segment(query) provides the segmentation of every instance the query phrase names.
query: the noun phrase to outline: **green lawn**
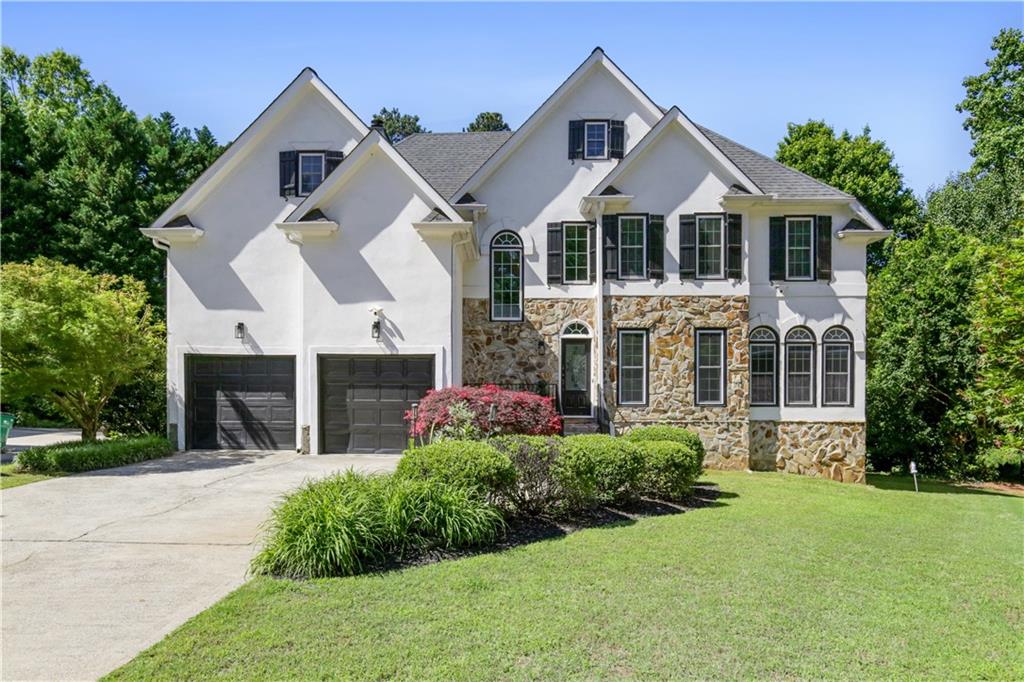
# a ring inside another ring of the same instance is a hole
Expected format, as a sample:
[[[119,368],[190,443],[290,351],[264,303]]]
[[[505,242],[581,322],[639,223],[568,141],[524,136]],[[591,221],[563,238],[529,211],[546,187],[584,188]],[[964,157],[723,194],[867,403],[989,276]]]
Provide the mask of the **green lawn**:
[[[63,474],[50,474],[30,473],[20,472],[16,471],[14,462],[9,464],[0,465],[0,489],[4,489],[11,488],[42,480],[46,480]]]
[[[876,486],[843,485],[784,474],[710,473],[723,490],[719,506],[586,531],[508,551],[377,575],[306,582],[260,579],[247,584],[112,675],[114,679],[286,678],[419,679],[528,679],[652,677],[663,678],[1024,678],[1024,498],[935,484],[916,495],[909,481],[883,476]]]

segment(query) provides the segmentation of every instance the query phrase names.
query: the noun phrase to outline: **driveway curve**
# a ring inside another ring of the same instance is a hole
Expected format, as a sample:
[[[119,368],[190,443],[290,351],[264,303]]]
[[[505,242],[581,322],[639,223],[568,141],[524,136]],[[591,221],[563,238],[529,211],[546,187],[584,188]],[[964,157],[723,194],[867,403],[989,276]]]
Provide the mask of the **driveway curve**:
[[[187,452],[149,462],[43,481],[2,492],[2,661],[0,675],[4,680],[94,679],[116,668],[243,583],[260,535],[260,527],[276,499],[306,480],[342,470],[383,471],[394,469],[397,456],[351,455],[302,456],[287,452]]]

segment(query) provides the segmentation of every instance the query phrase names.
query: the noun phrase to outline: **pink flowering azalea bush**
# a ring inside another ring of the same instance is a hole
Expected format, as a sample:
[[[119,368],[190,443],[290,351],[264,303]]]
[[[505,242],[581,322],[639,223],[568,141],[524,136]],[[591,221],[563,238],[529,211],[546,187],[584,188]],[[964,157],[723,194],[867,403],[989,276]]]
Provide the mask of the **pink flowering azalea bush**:
[[[414,437],[430,438],[434,435],[449,430],[460,414],[468,414],[471,421],[470,428],[481,436],[504,434],[550,435],[559,434],[562,426],[561,417],[557,414],[553,399],[529,392],[506,390],[494,385],[487,385],[478,387],[451,387],[429,391],[420,402],[416,422],[411,426]],[[492,404],[497,407],[493,422],[490,418]],[[412,422],[412,412],[406,412],[406,420]]]

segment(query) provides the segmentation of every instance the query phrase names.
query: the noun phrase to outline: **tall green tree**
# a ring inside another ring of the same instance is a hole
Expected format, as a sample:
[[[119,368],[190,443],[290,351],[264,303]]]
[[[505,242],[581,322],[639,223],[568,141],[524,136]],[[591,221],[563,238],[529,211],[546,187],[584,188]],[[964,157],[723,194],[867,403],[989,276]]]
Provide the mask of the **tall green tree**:
[[[387,135],[393,143],[398,143],[404,138],[416,133],[424,133],[431,132],[420,124],[419,116],[401,113],[397,108],[388,109],[384,107],[373,117],[374,125],[382,125]]]
[[[510,131],[510,127],[504,120],[502,114],[498,112],[481,112],[469,125],[463,132]]]
[[[1021,235],[1024,224],[1024,168],[1011,166],[1002,172],[993,170],[978,173],[970,171],[954,175],[942,186],[929,192],[926,199],[926,218],[932,224],[951,227],[965,234],[971,235],[989,244],[1005,243],[1017,236]]]
[[[873,139],[867,126],[858,136],[845,130],[837,135],[832,127],[820,120],[811,120],[803,124],[788,123],[786,135],[778,145],[776,155],[778,161],[857,197],[868,210],[885,225],[904,235],[914,234],[920,222],[921,209],[911,190],[905,185],[903,177],[892,152],[883,141]]]
[[[101,425],[101,416],[106,405],[117,389],[134,381],[139,374],[150,370],[160,362],[164,343],[164,324],[153,314],[144,286],[133,278],[102,274],[94,275],[75,267],[40,257],[30,264],[8,263],[1,267],[3,286],[0,290],[0,334],[4,338],[0,350],[0,369],[6,401],[29,397],[41,397],[54,404],[68,418],[81,428],[83,440],[94,440]]]
[[[140,121],[106,85],[96,83],[77,57],[59,50],[30,59],[4,46],[2,55],[0,91],[4,130],[0,142],[0,169],[5,195],[0,218],[0,247],[5,261],[29,261],[41,255],[97,272],[130,275],[145,283],[156,305],[163,307],[163,257],[136,229],[149,223],[207,167],[222,150],[206,128],[192,131],[179,128],[170,114]]]
[[[957,106],[957,111],[968,114],[963,127],[970,133],[973,143],[972,154],[975,158],[972,170],[976,172],[995,171],[1005,176],[1013,167],[1019,170],[1024,160],[1024,33],[1018,28],[1001,30],[992,43],[993,57],[986,61],[987,72],[965,78],[963,84],[966,90],[965,98]]]

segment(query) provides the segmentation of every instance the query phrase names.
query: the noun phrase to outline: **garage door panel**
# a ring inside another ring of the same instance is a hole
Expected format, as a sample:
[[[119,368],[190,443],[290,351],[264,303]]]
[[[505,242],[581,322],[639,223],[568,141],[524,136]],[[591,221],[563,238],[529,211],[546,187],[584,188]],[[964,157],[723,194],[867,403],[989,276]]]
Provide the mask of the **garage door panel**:
[[[294,358],[289,356],[205,356],[187,355],[186,360],[187,387],[186,431],[188,447],[203,449],[232,448],[257,449],[293,449],[295,445],[295,393]]]
[[[414,402],[420,400],[433,383],[433,358],[413,356],[321,356],[319,360],[321,452],[377,453],[382,452],[399,453],[406,447],[408,431],[404,416]]]

